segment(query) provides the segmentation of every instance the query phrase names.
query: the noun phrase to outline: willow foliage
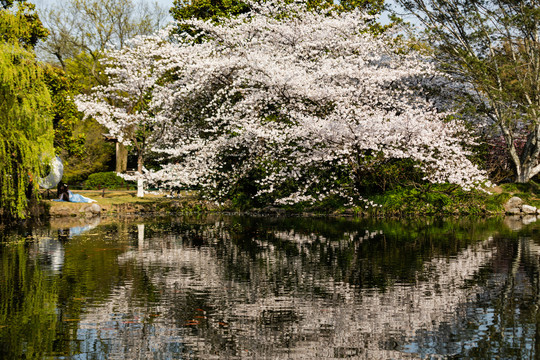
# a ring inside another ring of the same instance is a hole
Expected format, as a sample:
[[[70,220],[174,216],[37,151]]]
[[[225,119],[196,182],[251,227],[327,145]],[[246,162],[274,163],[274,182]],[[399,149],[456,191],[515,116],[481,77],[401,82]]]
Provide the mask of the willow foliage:
[[[28,207],[28,199],[37,193],[37,179],[42,175],[40,169],[42,162],[47,160],[43,154],[53,155],[53,133],[52,122],[49,114],[51,104],[49,92],[43,80],[42,70],[38,64],[32,51],[25,48],[25,43],[6,41],[0,41],[0,217],[4,219],[9,218],[26,218]],[[9,21],[4,19],[14,16],[11,12],[4,10],[0,12],[1,23]],[[21,28],[26,25],[21,23]]]

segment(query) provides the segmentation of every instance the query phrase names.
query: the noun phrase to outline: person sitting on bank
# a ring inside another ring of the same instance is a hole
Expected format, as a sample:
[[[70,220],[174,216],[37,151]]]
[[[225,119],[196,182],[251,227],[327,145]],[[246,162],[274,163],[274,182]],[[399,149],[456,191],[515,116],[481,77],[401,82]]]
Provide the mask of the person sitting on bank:
[[[90,203],[95,202],[97,201],[86,197],[79,194],[76,194],[70,191],[68,185],[64,183],[59,183],[57,187],[57,193],[58,199],[54,201],[63,201],[81,203]]]
[[[67,184],[60,182],[57,187],[57,196],[58,200],[65,201],[70,201],[69,198],[69,189]]]

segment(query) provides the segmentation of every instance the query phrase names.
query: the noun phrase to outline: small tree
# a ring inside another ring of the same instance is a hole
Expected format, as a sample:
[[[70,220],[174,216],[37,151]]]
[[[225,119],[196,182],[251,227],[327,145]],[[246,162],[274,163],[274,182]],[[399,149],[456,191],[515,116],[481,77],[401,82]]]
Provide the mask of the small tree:
[[[137,170],[140,176],[143,172],[144,157],[156,138],[162,136],[154,127],[154,114],[152,109],[149,105],[152,98],[152,92],[160,75],[162,70],[156,66],[158,62],[152,53],[158,53],[161,44],[154,41],[156,37],[139,37],[131,41],[129,45],[119,50],[110,51],[107,58],[102,62],[106,67],[104,71],[108,78],[107,85],[103,85],[94,87],[91,94],[78,96],[75,102],[79,110],[83,112],[86,117],[92,117],[109,130],[110,134],[125,146],[131,146],[137,154]],[[141,52],[142,47],[147,51]]]
[[[459,77],[473,86],[478,95],[471,98],[476,104],[480,114],[486,114],[499,131],[494,137],[503,136],[505,144],[505,150],[514,165],[515,182],[526,182],[540,172],[540,39],[540,2],[532,0],[503,1],[489,0],[484,1],[444,0],[400,0],[399,2],[424,24],[428,36],[435,49],[435,56],[446,65],[446,71]],[[524,146],[518,146],[524,134],[526,139]]]

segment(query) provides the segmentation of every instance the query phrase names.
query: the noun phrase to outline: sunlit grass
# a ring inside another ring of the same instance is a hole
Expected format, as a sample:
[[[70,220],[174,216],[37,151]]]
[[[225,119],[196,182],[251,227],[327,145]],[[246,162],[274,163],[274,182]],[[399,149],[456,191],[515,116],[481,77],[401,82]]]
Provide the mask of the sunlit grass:
[[[179,210],[186,209],[195,210],[199,211],[203,209],[195,191],[184,191],[174,198],[166,197],[167,193],[159,194],[145,194],[144,197],[137,197],[137,190],[75,190],[73,192],[95,200],[102,210],[102,213],[120,213],[127,210],[131,213],[154,211],[167,213],[171,211],[171,205],[175,202],[182,202],[183,206]],[[49,214],[55,216],[82,216],[81,210],[87,207],[89,203],[78,203],[54,201],[51,199],[44,198],[43,201],[50,205]]]

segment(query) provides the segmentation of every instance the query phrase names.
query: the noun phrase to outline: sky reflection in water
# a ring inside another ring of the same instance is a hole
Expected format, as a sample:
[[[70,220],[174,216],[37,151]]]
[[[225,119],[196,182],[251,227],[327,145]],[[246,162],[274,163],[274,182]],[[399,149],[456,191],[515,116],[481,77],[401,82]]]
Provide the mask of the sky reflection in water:
[[[363,220],[315,218],[264,218],[208,216],[195,218],[129,221],[70,226],[82,230],[77,234],[56,227],[31,229],[34,241],[0,246],[1,272],[0,358],[139,359],[342,359],[389,359],[462,357],[469,358],[535,358],[540,337],[537,305],[539,292],[538,259],[540,253],[537,224],[510,226],[497,220],[379,222]]]

